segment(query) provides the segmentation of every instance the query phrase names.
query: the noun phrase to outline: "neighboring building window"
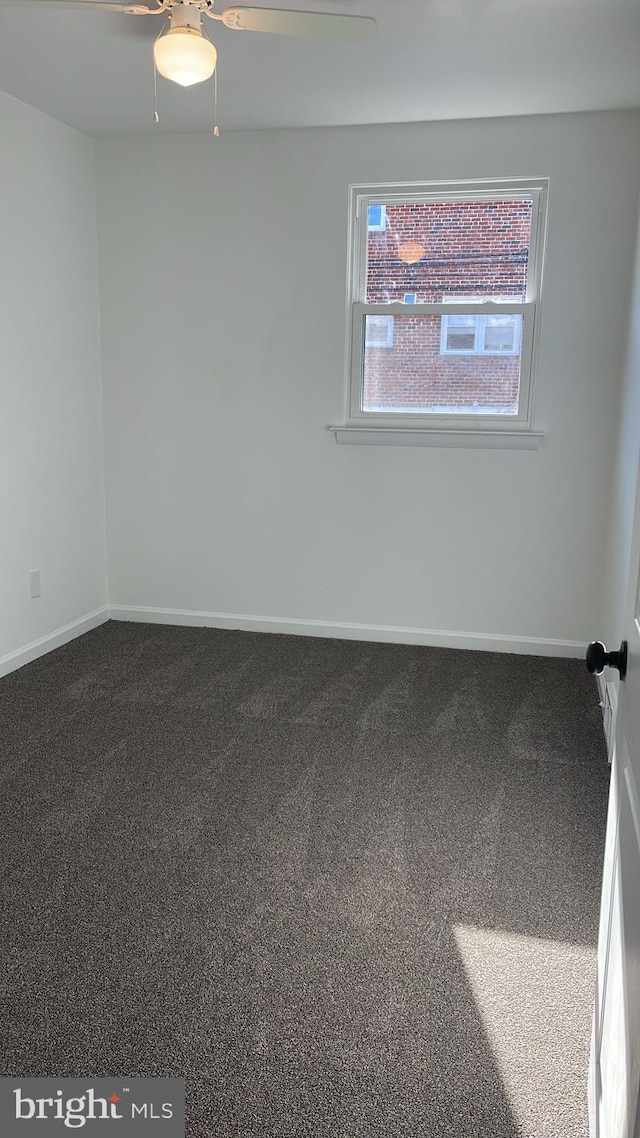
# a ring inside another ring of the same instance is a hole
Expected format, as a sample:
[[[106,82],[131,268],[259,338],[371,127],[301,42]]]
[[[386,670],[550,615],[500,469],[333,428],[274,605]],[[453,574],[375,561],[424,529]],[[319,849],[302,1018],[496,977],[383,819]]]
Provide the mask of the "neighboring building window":
[[[352,187],[350,414],[349,423],[356,425],[442,426],[531,427],[534,342],[540,289],[547,183],[546,179],[447,184]]]
[[[518,315],[505,314],[499,315],[480,315],[459,314],[455,315],[443,315],[441,319],[441,335],[440,350],[442,354],[487,355],[506,355],[517,356],[520,350],[521,328],[522,318]],[[482,298],[456,298],[456,302],[482,303]],[[498,303],[509,304],[509,297],[496,298]]]
[[[377,203],[370,203],[367,208],[367,227],[369,232],[384,232],[386,225],[386,214],[385,205]]]
[[[365,348],[383,348],[387,349],[393,347],[393,336],[394,320],[393,316],[381,315],[383,316],[368,316],[365,321]]]

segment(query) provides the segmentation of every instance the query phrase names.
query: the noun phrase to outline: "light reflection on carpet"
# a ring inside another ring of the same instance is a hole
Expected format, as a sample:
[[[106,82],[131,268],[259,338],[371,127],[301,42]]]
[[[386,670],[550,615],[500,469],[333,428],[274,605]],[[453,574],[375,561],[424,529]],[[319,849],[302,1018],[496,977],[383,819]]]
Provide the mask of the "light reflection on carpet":
[[[453,929],[457,947],[513,1112],[524,1138],[555,1138],[564,1132],[563,1115],[575,1127],[575,1103],[568,1102],[567,1084],[583,1077],[587,1068],[591,1011],[595,986],[596,951],[594,947],[572,944],[494,929],[458,924]],[[585,1081],[583,1118],[585,1136],[587,1132],[587,1090]],[[540,1116],[541,1094],[546,1104],[543,1120]],[[535,1086],[541,1089],[532,1096]]]

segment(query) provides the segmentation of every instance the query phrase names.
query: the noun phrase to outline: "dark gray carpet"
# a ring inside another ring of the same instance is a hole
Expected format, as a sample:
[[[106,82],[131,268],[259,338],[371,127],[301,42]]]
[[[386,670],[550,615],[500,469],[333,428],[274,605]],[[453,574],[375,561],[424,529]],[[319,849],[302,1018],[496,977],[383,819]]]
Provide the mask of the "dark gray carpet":
[[[595,685],[581,662],[257,634],[111,623],[0,681],[2,748],[2,1069],[7,1075],[186,1075],[189,1138],[298,1136],[362,1138],[581,1137],[586,1134],[585,1087],[608,775]]]

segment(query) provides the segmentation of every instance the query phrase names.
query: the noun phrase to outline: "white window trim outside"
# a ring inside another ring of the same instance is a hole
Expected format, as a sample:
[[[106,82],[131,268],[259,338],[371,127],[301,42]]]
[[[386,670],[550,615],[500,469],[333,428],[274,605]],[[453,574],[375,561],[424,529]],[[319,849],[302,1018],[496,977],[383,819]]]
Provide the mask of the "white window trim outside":
[[[439,432],[446,436],[485,433],[497,437],[502,431],[512,439],[527,433],[538,440],[542,432],[533,430],[534,418],[533,382],[536,364],[549,179],[532,177],[468,182],[433,182],[350,186],[349,245],[347,280],[346,408],[344,425],[331,427],[340,442],[356,441],[353,433],[361,429],[371,441],[394,442],[393,434],[405,436],[397,441],[407,444],[424,441],[418,438],[421,434]],[[481,316],[501,313],[522,315],[521,336],[521,371],[519,408],[517,415],[491,414],[478,412],[447,415],[428,412],[404,413],[362,410],[365,315],[400,315],[408,313],[405,303],[365,304],[367,263],[368,204],[468,200],[518,199],[531,195],[533,202],[526,297],[522,302],[505,304],[492,301],[428,304],[411,304],[411,314],[445,315],[459,313]]]

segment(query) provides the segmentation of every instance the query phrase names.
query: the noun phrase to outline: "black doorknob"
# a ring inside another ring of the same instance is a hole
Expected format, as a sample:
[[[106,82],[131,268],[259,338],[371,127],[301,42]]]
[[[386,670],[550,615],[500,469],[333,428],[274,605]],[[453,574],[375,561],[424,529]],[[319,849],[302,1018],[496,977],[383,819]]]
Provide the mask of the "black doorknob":
[[[601,674],[606,666],[618,669],[621,680],[625,678],[627,667],[627,641],[622,641],[619,651],[606,652],[606,646],[597,640],[588,645],[586,653],[586,665],[589,673]]]

